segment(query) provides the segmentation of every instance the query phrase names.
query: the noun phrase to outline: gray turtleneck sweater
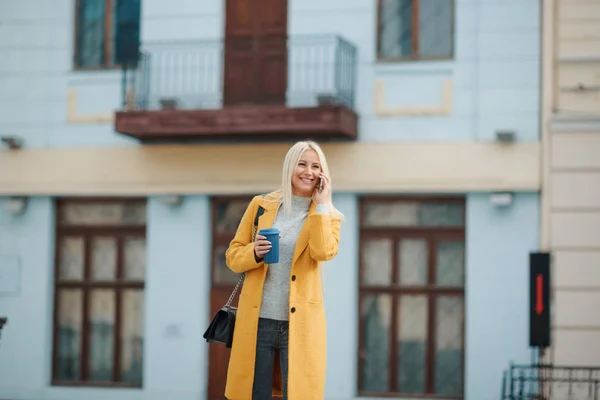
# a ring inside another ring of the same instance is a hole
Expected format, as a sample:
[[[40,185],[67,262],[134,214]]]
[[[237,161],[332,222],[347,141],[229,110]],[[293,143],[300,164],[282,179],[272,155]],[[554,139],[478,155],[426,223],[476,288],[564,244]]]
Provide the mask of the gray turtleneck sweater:
[[[291,273],[291,269],[295,247],[300,232],[306,220],[311,202],[311,197],[303,197],[293,196],[292,201],[292,210],[289,216],[285,216],[283,212],[278,212],[272,227],[278,228],[280,232],[279,247],[279,263],[274,264],[270,264],[264,285],[260,315],[261,318],[265,318],[284,321],[289,320],[289,298]],[[327,205],[318,205],[316,209],[316,213],[328,213],[328,209]]]

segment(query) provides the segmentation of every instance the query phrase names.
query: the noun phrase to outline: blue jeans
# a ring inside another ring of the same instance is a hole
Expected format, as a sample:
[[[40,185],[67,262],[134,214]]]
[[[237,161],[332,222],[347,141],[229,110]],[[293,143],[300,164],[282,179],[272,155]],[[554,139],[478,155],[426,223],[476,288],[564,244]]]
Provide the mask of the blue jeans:
[[[280,321],[271,319],[259,318],[256,352],[254,381],[253,386],[253,400],[268,400],[272,399],[273,372],[275,357],[275,350],[279,350],[281,369],[281,373],[283,380],[283,400],[287,400],[288,355],[288,331],[289,325],[288,321]]]

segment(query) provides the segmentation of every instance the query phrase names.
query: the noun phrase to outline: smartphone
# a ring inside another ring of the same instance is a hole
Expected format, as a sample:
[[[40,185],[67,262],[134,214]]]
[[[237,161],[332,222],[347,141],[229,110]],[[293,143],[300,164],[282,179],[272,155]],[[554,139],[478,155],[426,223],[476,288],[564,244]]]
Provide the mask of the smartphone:
[[[323,188],[323,179],[321,178],[319,178],[319,192],[322,192]]]

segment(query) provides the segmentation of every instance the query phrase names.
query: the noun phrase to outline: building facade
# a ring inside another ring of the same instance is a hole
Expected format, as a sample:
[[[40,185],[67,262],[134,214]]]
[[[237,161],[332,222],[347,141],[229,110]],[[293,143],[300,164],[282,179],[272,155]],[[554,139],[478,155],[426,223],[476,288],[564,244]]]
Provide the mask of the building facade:
[[[228,355],[224,348],[203,343],[202,335],[213,313],[224,303],[236,279],[224,265],[223,254],[250,197],[277,188],[284,154],[294,140],[310,137],[322,142],[332,170],[336,206],[345,214],[339,255],[324,267],[328,339],[326,399],[337,400],[376,397],[498,399],[503,371],[512,362],[528,362],[528,254],[540,246],[541,145],[539,136],[541,8],[538,1],[508,0],[289,0],[165,1],[71,0],[23,0],[7,6],[0,16],[0,99],[0,131],[5,147],[0,154],[0,315],[9,317],[0,342],[0,399],[221,399]],[[139,35],[143,56],[138,60],[128,59]]]
[[[552,345],[545,359],[557,365],[600,366],[600,350],[597,345],[600,334],[600,321],[593,307],[600,295],[600,156],[600,35],[598,29],[600,22],[600,5],[593,1],[553,1],[548,1],[544,9],[543,86],[543,157],[542,238],[543,247],[552,254],[553,290]]]

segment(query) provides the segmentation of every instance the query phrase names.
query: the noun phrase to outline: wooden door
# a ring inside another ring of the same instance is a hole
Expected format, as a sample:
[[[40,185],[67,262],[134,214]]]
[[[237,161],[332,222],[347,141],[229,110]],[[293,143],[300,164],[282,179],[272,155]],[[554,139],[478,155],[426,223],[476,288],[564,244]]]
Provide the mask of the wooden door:
[[[239,277],[228,269],[225,263],[225,252],[233,238],[243,214],[252,197],[225,197],[213,199],[212,206],[212,270],[210,302],[210,318],[214,315],[227,301]],[[208,400],[225,400],[224,394],[230,351],[222,344],[209,344],[209,371]],[[237,306],[239,297],[239,291],[231,304]]]
[[[261,104],[284,104],[287,85],[287,0],[226,0],[224,88],[224,105]]]

